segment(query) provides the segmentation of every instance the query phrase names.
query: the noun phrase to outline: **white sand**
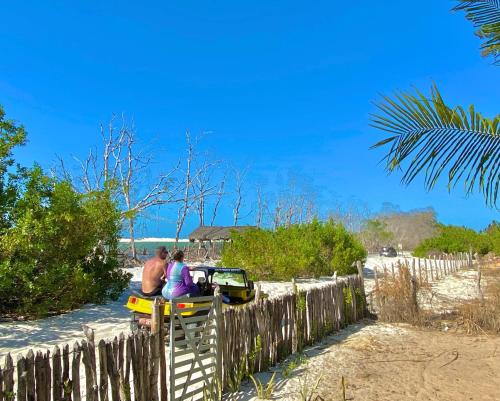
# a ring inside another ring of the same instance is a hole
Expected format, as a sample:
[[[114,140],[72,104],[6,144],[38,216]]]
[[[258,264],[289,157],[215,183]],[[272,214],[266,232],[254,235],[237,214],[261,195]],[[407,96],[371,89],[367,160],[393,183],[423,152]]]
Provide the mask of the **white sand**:
[[[126,269],[133,274],[129,288],[122,295],[119,300],[103,305],[88,305],[77,310],[62,315],[34,321],[0,323],[0,357],[9,352],[13,354],[24,353],[30,348],[37,349],[43,349],[52,348],[56,345],[71,344],[75,341],[84,339],[82,324],[86,324],[95,330],[96,340],[114,337],[121,332],[127,333],[129,329],[130,312],[124,306],[132,289],[139,289],[142,275],[142,267]],[[433,301],[433,307],[438,302],[446,304],[453,299],[470,299],[475,296],[474,289],[475,271],[461,271],[456,277],[451,275],[433,284],[433,291],[437,294]],[[369,256],[364,269],[366,292],[373,288],[373,271],[375,265],[383,269],[384,263],[396,262],[397,258],[382,258],[378,256]],[[292,291],[292,282],[260,282],[262,291],[273,298]],[[299,288],[305,290],[312,287],[328,284],[327,280],[298,280],[297,284]],[[213,264],[212,261],[203,265]],[[191,265],[202,265],[194,263]]]
[[[166,242],[170,243],[175,242],[175,238],[165,238],[147,237],[149,238],[144,238],[134,239],[134,242],[140,242],[138,243],[147,242]],[[118,241],[125,243],[126,243],[130,242],[130,238],[122,238]],[[178,242],[183,243],[189,242],[189,239],[179,239]]]

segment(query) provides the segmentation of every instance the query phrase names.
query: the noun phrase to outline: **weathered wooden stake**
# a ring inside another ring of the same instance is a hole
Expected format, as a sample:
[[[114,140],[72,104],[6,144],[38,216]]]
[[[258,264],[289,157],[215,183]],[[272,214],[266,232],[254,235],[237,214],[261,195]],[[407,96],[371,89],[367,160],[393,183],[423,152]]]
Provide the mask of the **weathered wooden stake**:
[[[260,300],[261,296],[261,287],[260,283],[257,283],[256,286],[254,302],[258,302]]]
[[[16,363],[17,371],[17,401],[26,401],[27,397],[27,391],[26,380],[27,380],[26,363],[25,358],[18,354]]]
[[[81,401],[80,378],[80,369],[81,349],[78,343],[79,342],[75,342],[73,346],[73,355],[71,369],[72,391],[72,395],[73,401]]]
[[[478,297],[482,305],[483,303],[484,305],[484,297],[483,292],[481,288],[481,275],[482,277],[481,268],[481,264],[479,261],[477,264],[477,285]]]

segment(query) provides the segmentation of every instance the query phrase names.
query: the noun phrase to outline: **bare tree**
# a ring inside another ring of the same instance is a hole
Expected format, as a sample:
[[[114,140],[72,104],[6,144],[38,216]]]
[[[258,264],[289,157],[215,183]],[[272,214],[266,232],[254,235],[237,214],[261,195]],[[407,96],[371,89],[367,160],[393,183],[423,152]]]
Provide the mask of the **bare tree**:
[[[206,157],[198,168],[193,180],[193,186],[195,201],[195,207],[198,215],[200,227],[205,225],[205,213],[208,200],[213,196],[219,195],[220,189],[220,185],[214,184],[214,176],[216,168],[220,165],[220,161],[208,161]],[[215,219],[216,212],[216,208],[214,208],[214,214],[211,218]],[[218,203],[216,201],[216,207],[218,207]],[[222,189],[223,191],[223,184]]]
[[[215,195],[215,199],[213,208],[212,212],[212,216],[210,224],[212,226],[214,225],[217,215],[221,202],[225,194],[226,177],[226,173],[225,172],[218,186],[217,191]]]
[[[135,128],[133,121],[129,123],[122,114],[120,127],[115,127],[116,116],[112,117],[106,129],[101,123],[102,150],[95,148],[90,150],[88,156],[83,160],[76,158],[81,170],[77,180],[71,178],[76,189],[85,192],[107,189],[113,189],[112,193],[121,211],[121,220],[127,224],[130,238],[130,247],[131,255],[135,260],[137,257],[135,242],[135,223],[138,217],[148,209],[154,206],[163,205],[176,202],[177,186],[175,176],[179,166],[178,164],[172,167],[166,172],[160,172],[155,178],[151,178],[150,170],[154,162],[153,154],[145,148],[138,149]],[[65,178],[72,177],[60,158],[60,167]]]
[[[302,185],[298,185],[296,179],[293,178],[288,181],[286,188],[282,190],[277,199],[275,204],[273,216],[273,225],[275,229],[280,226],[290,227],[292,225],[310,222],[316,216],[315,193],[309,188]]]
[[[193,159],[195,155],[194,149],[195,147],[192,141],[190,133],[187,130],[186,135],[186,153],[185,168],[182,170],[183,178],[181,186],[182,190],[182,194],[177,211],[175,242],[176,246],[177,246],[181,231],[184,225],[185,220],[194,202],[193,197],[193,188],[192,171]]]
[[[204,225],[207,197],[214,195],[217,185],[213,184],[212,179],[212,174],[213,168],[219,164],[219,162],[210,162],[205,159],[197,165],[197,153],[196,149],[199,143],[200,137],[196,137],[193,141],[189,132],[186,132],[186,150],[185,167],[180,169],[182,176],[179,181],[179,185],[181,196],[177,201],[178,205],[177,212],[175,242],[177,246],[185,221],[187,217],[193,208],[197,209],[200,225]]]
[[[256,226],[260,228],[261,227],[263,226],[264,222],[264,214],[267,208],[267,206],[266,202],[263,197],[262,190],[261,186],[259,184],[256,189],[256,194],[257,200],[256,198],[257,203],[256,208]]]
[[[243,205],[243,189],[246,173],[247,175],[248,167],[242,170],[238,169],[234,169],[235,185],[235,197],[233,203],[233,218],[234,226],[238,225],[240,219],[241,209]]]

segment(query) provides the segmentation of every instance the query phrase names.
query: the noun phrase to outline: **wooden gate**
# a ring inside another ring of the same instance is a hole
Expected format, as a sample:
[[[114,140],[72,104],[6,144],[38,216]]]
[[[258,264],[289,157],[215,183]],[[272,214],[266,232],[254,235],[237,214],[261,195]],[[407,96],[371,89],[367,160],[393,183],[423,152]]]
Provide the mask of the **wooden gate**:
[[[199,400],[203,398],[204,391],[211,393],[215,391],[221,380],[221,375],[222,354],[219,346],[220,338],[221,300],[220,295],[213,297],[181,298],[170,301],[170,396],[169,401]],[[201,305],[191,308],[185,308],[186,303],[196,303]]]

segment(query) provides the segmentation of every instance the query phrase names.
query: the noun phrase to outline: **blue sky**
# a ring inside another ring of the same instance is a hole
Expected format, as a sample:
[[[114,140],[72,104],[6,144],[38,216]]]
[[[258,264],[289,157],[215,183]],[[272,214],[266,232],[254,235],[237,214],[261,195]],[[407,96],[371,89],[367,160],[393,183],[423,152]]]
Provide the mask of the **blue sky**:
[[[140,138],[146,143],[153,138],[162,144],[161,163],[177,159],[185,130],[207,133],[203,145],[213,153],[237,166],[249,166],[248,198],[254,197],[254,184],[263,181],[270,192],[279,187],[281,178],[291,174],[303,177],[326,201],[361,202],[375,212],[388,200],[405,210],[433,206],[444,223],[467,225],[480,230],[499,215],[497,210],[488,209],[480,195],[465,198],[460,188],[448,194],[444,184],[429,194],[418,181],[408,187],[400,186],[400,175],[387,176],[379,162],[384,152],[367,149],[385,135],[369,127],[369,113],[375,111],[372,101],[397,89],[410,89],[413,85],[426,92],[434,80],[449,104],[474,104],[485,116],[498,114],[500,83],[497,69],[479,55],[479,40],[462,14],[450,12],[454,1],[313,1],[155,1],[28,1],[3,3],[0,30],[0,101],[9,117],[23,123],[29,132],[29,144],[17,154],[26,165],[36,161],[49,168],[57,156],[81,155],[100,142],[98,124],[107,121],[112,113],[125,113],[134,118]],[[171,235],[174,231],[167,211],[161,212],[168,220],[145,227],[143,235]],[[230,223],[227,207],[219,223]],[[191,218],[186,231],[196,224]]]

